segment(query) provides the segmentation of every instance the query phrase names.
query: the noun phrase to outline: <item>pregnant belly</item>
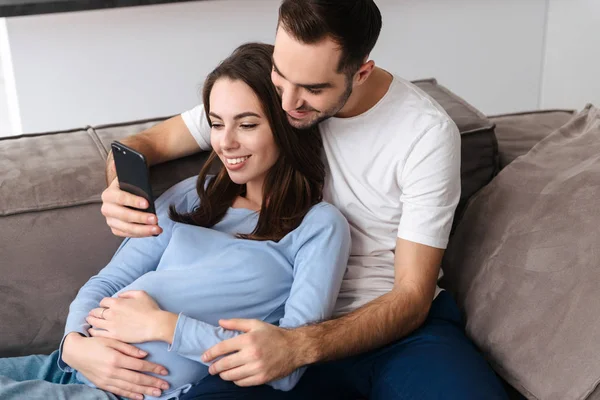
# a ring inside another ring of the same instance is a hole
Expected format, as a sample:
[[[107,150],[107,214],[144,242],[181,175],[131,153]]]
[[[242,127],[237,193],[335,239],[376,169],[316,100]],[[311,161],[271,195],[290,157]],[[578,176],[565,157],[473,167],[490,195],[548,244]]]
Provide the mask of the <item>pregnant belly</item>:
[[[208,367],[203,364],[191,360],[181,356],[173,351],[168,351],[168,343],[154,341],[133,345],[149,353],[145,360],[164,366],[168,372],[166,376],[151,374],[168,382],[171,388],[165,392],[167,393],[173,390],[179,390],[190,384],[195,384],[208,375]]]
[[[149,353],[145,360],[161,365],[167,369],[168,375],[164,376],[152,373],[145,373],[159,378],[169,383],[169,389],[165,390],[160,398],[145,395],[145,399],[164,399],[179,398],[182,392],[187,390],[191,385],[195,384],[208,375],[208,367],[203,364],[188,359],[179,355],[175,352],[168,351],[168,343],[153,341],[133,345]],[[77,379],[81,382],[93,387],[96,386],[85,378],[81,373],[77,373]]]

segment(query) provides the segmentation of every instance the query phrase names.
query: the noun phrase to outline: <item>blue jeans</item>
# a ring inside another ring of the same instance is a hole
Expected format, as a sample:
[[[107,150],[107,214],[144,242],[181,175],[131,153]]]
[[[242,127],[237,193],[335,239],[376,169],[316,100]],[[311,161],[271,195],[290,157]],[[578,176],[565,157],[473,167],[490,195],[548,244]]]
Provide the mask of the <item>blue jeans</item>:
[[[209,376],[194,387],[184,396],[184,400],[242,399],[246,400],[255,399],[267,400],[282,399],[288,400],[349,399],[367,398],[371,400],[419,400],[440,399],[449,400],[508,399],[503,386],[483,357],[465,334],[463,321],[459,310],[450,294],[444,291],[440,293],[433,303],[427,319],[421,327],[408,336],[383,348],[345,359],[311,366],[296,387],[290,392],[277,391],[265,385],[248,388],[241,388],[230,382],[223,381],[217,376]]]
[[[15,400],[19,399],[38,400],[46,399],[61,400],[77,399],[82,400],[118,400],[117,396],[82,384],[76,380],[74,373],[63,372],[57,365],[58,350],[50,355],[37,355],[8,358],[0,358],[0,400]]]

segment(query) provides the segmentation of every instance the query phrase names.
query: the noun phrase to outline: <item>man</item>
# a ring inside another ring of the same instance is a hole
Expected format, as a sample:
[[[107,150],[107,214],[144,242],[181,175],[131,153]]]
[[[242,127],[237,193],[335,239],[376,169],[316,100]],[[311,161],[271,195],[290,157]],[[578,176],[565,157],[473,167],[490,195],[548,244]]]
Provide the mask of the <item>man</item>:
[[[273,59],[272,79],[279,92],[290,123],[299,128],[320,124],[327,164],[326,200],[337,206],[350,221],[353,248],[333,319],[288,331],[256,320],[221,320],[222,328],[247,332],[215,346],[202,355],[206,362],[215,361],[210,368],[212,389],[192,390],[185,398],[336,398],[501,399],[506,397],[493,372],[466,337],[459,312],[450,295],[435,286],[460,192],[460,138],[456,127],[440,106],[411,84],[375,66],[368,58],[381,30],[381,15],[373,0],[284,0],[281,6]],[[123,141],[145,154],[152,165],[209,148],[210,128],[200,106]],[[111,157],[106,165],[109,186],[103,194],[102,212],[115,235],[141,237],[161,233],[156,216],[124,207],[148,207],[143,200],[119,190]],[[124,354],[111,358],[111,379],[96,383],[100,388],[111,387],[123,393],[148,393],[159,386],[131,367],[133,358]],[[289,393],[275,391],[261,384],[289,374],[300,366],[311,365],[297,387]],[[89,338],[78,338],[76,346],[65,343],[64,352],[75,369],[85,360],[73,354],[84,349]],[[86,367],[92,377],[106,365],[105,360]]]

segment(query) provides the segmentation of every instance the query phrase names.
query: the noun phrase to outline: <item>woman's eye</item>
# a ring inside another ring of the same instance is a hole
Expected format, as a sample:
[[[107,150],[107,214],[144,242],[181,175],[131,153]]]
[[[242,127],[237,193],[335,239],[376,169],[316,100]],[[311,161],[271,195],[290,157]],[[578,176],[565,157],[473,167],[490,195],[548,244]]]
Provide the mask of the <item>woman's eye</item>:
[[[256,127],[258,125],[256,124],[243,124],[240,126],[244,129],[252,129]]]
[[[212,123],[212,128],[215,129],[219,129],[223,127],[223,125],[218,123]]]

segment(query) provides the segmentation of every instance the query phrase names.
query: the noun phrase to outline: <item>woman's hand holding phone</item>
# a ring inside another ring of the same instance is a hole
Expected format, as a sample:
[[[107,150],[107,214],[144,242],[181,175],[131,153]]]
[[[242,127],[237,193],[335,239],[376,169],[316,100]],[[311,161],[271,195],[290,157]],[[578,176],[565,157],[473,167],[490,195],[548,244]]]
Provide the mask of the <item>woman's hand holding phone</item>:
[[[132,207],[144,210],[148,208],[148,201],[142,197],[136,196],[120,189],[118,180],[116,177],[102,194],[102,205],[101,212],[105,216],[107,224],[110,227],[113,234],[122,237],[147,237],[160,234],[162,230],[158,225],[157,218],[155,214],[145,212],[132,209],[127,207]]]

